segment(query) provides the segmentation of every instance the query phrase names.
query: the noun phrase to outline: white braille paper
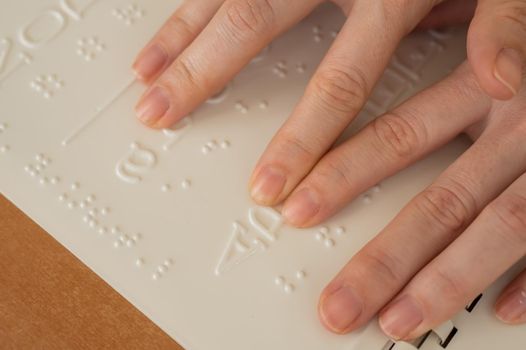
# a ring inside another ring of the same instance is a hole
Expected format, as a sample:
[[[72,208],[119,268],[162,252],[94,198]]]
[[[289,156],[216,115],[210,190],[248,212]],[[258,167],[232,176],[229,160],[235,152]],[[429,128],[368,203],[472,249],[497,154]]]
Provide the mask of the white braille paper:
[[[278,127],[285,121],[344,20],[338,10],[326,5],[271,45],[222,91],[172,129],[161,131],[148,130],[135,119],[133,107],[145,87],[135,81],[129,67],[135,55],[180,2],[161,0],[20,0],[1,3],[0,30],[0,190],[72,252],[188,350],[260,350],[379,349],[392,346],[374,323],[359,332],[344,336],[332,335],[321,326],[316,315],[317,299],[323,287],[359,248],[382,228],[411,197],[433,180],[468,144],[460,139],[418,164],[369,190],[322,226],[302,231],[285,226],[277,210],[255,206],[248,197],[246,183],[256,160]],[[415,34],[404,42],[351,133],[394,104],[443,76],[464,59],[464,34],[456,30]],[[490,289],[471,312],[463,311],[450,323],[459,330],[447,347],[451,349],[493,349],[499,344],[511,344],[507,349],[524,349],[526,342],[524,328],[502,326],[491,315],[491,305],[499,289]],[[421,348],[441,349],[438,336],[432,333]],[[451,328],[446,326],[435,334],[450,334]]]

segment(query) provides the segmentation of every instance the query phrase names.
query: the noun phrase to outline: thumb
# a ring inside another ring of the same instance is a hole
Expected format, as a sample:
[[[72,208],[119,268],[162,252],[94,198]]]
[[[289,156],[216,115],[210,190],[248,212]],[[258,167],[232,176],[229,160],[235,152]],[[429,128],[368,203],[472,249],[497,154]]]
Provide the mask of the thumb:
[[[522,84],[524,66],[526,54],[526,0],[479,0],[476,12],[468,33],[468,57],[481,87],[493,98],[504,100],[510,99],[516,95]]]

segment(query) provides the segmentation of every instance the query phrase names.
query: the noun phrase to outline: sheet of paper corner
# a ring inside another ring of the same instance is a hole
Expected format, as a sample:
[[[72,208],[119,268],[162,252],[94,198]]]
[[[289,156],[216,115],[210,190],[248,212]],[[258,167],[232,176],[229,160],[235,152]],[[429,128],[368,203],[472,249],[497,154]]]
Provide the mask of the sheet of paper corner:
[[[179,1],[67,0],[22,0],[9,4],[0,14],[0,191],[188,350],[229,349],[381,349],[387,341],[374,322],[359,332],[346,336],[333,335],[323,329],[316,317],[317,298],[324,285],[362,245],[379,231],[415,193],[422,189],[468,146],[465,140],[457,140],[429,158],[370,190],[321,227],[300,231],[283,226],[276,211],[257,207],[247,198],[246,184],[250,171],[266,143],[289,114],[309,78],[335,36],[343,18],[335,8],[326,5],[274,43],[247,67],[225,90],[173,129],[160,132],[145,129],[134,118],[133,105],[145,87],[134,82],[129,66],[135,54],[178,5]],[[464,34],[460,31],[421,33],[406,40],[351,133],[379,113],[444,75],[463,60]],[[452,320],[459,330],[449,349],[491,349],[505,343],[518,350],[526,343],[524,328],[502,326],[492,317],[491,303],[510,274],[487,292],[473,313],[461,312]],[[437,340],[423,345],[429,349],[439,348]]]

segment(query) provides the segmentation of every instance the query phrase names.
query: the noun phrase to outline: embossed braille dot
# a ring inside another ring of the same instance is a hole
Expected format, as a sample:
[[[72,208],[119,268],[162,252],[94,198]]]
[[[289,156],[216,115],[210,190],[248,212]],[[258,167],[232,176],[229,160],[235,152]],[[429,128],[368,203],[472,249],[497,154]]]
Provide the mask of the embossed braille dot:
[[[190,188],[192,184],[190,180],[184,180],[183,182],[182,180],[181,187],[186,190]]]
[[[102,227],[100,228],[99,228],[98,232],[100,235],[104,235],[107,234],[108,230],[106,227]]]
[[[340,235],[345,234],[346,231],[344,227],[341,226],[336,229],[336,234]]]
[[[112,234],[116,234],[120,233],[120,228],[117,226],[115,226],[111,228],[111,232]]]
[[[106,207],[102,209],[101,212],[102,215],[106,216],[110,213],[110,209]]]
[[[325,235],[329,233],[329,228],[324,226],[323,228],[322,226],[319,230],[319,232]]]
[[[0,153],[4,153],[4,154],[8,152],[10,150],[10,146],[8,145],[2,145],[4,146],[0,146]]]
[[[365,194],[363,197],[363,202],[366,204],[370,204],[372,202],[372,198],[370,194]]]
[[[325,235],[323,233],[319,232],[315,235],[316,240],[321,241],[323,240]]]
[[[135,264],[137,267],[141,267],[144,266],[145,262],[143,258],[138,258],[137,260],[136,258]]]
[[[169,192],[171,190],[171,186],[168,184],[166,184],[161,187],[161,191],[167,193],[165,192]]]
[[[226,149],[230,148],[231,144],[229,141],[226,140],[222,142],[220,146],[221,146],[222,149]]]
[[[163,264],[165,267],[169,267],[173,265],[174,263],[172,259],[169,259],[165,260]]]
[[[76,203],[78,202],[72,201],[68,203],[68,207],[69,209],[73,209],[77,208],[78,204]]]
[[[294,290],[294,286],[291,284],[286,284],[284,287],[284,291],[288,294],[292,293]]]
[[[80,184],[76,182],[72,184],[71,183],[71,187],[70,185],[71,190],[75,191],[79,189],[80,188]]]
[[[241,101],[239,101],[235,103],[235,108],[243,114],[247,114],[249,110],[249,108]]]
[[[42,185],[47,185],[49,183],[49,179],[46,177],[42,177],[41,179],[40,177],[39,183]]]
[[[152,274],[152,279],[155,280],[159,280],[161,277],[161,275],[157,272],[156,272]]]
[[[131,247],[135,246],[136,242],[134,240],[130,239],[129,238],[126,242],[127,247],[131,248]]]
[[[51,184],[56,185],[60,182],[60,178],[58,177],[54,177],[50,179],[51,183]]]
[[[98,226],[98,222],[95,220],[90,220],[89,223],[90,228],[96,228]]]
[[[160,267],[159,265],[157,269],[160,274],[164,274],[167,270],[166,266],[161,265]]]
[[[67,194],[63,194],[58,197],[58,198],[60,202],[64,202],[68,199],[68,195]]]
[[[94,195],[90,195],[86,197],[86,201],[91,204],[92,203],[96,200],[96,197]]]
[[[303,271],[301,270],[296,272],[296,277],[298,280],[302,280],[306,277],[306,273]]]
[[[332,239],[326,239],[324,242],[325,246],[329,248],[335,246],[335,241]]]
[[[276,277],[274,281],[276,285],[278,285],[279,286],[284,284],[285,283],[285,279],[281,276],[277,277]]]
[[[115,248],[119,248],[122,247],[123,243],[119,240],[113,242],[115,243],[113,244]]]

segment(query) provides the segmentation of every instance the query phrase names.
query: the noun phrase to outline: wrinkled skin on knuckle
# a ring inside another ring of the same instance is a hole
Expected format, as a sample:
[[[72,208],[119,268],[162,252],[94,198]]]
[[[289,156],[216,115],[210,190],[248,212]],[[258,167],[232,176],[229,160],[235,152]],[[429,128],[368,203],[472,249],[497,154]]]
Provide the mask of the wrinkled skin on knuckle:
[[[349,167],[346,161],[342,155],[328,155],[320,162],[320,166],[316,170],[319,176],[324,179],[328,181],[333,181],[337,183],[342,191],[340,194],[343,193],[352,192],[356,187],[351,177],[352,172]]]
[[[244,42],[251,40],[258,39],[263,36],[267,36],[269,31],[271,31],[275,23],[275,14],[270,0],[230,0],[225,5],[225,11],[227,22],[228,33],[238,42]]]
[[[465,228],[471,221],[474,211],[464,198],[454,189],[450,189],[444,186],[433,185],[426,189],[416,198],[415,203],[417,210],[433,223],[439,225],[444,228],[447,233],[454,235]]]
[[[489,205],[487,208],[489,212],[497,221],[496,227],[503,227],[503,230],[499,230],[501,235],[512,244],[518,244],[526,249],[526,195],[516,194],[504,194]]]
[[[468,302],[470,298],[466,293],[467,288],[465,279],[456,278],[455,275],[450,273],[442,267],[437,266],[428,271],[428,278],[430,285],[432,285],[435,290],[434,295],[441,295],[444,299],[449,301],[448,305],[453,305],[464,301]],[[430,300],[426,295],[422,298],[426,300],[425,304],[433,308],[433,300]]]
[[[526,34],[526,4],[524,1],[514,0],[504,1],[495,11],[492,11],[492,15],[495,16],[493,20],[501,20],[505,22],[509,22],[517,26],[521,30],[522,34]]]
[[[365,76],[360,70],[350,70],[349,72],[335,68],[325,68],[316,75],[313,80],[313,84],[311,91],[325,110],[334,111],[344,115],[355,114],[359,112],[368,97],[368,89]]]
[[[391,112],[373,121],[371,127],[374,133],[376,139],[379,143],[379,151],[383,153],[387,152],[397,159],[406,159],[418,153],[425,142],[426,135],[423,132],[415,130],[415,127],[408,122],[402,117],[396,113]]]

